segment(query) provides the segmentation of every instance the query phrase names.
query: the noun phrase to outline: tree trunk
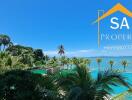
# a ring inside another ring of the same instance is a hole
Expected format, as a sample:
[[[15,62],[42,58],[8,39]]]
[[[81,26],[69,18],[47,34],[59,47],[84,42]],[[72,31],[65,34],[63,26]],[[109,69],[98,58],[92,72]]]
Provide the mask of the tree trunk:
[[[125,65],[124,67],[124,73],[125,71]]]
[[[100,72],[101,71],[100,66],[100,64],[98,64],[98,71]]]
[[[111,72],[112,70],[112,64],[111,66]]]

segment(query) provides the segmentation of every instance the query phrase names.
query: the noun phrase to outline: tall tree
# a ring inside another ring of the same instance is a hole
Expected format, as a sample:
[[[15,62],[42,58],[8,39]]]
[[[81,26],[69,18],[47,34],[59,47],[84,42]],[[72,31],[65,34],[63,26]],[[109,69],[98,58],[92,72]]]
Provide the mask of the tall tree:
[[[44,56],[42,49],[36,49],[35,51],[34,49],[34,54],[35,60],[38,60],[36,61],[41,60],[45,57]]]
[[[125,60],[124,60],[120,63],[123,65],[124,69],[125,72],[126,70],[127,65],[128,67],[128,62]]]
[[[91,60],[89,59],[84,59],[84,63],[90,67],[91,63]]]
[[[115,61],[111,60],[109,62],[111,70],[113,69],[114,62]]]
[[[2,48],[2,35],[0,35],[0,52]]]
[[[4,46],[3,49],[3,51],[5,51],[5,47],[9,45],[10,41],[10,37],[6,35],[2,34],[0,37],[1,37],[3,46]]]
[[[101,67],[100,65],[102,61],[102,59],[101,58],[97,58],[96,61],[98,65],[98,71],[102,71],[101,70],[100,66]]]
[[[60,73],[60,77],[58,79],[58,84],[63,90],[66,95],[67,100],[104,100],[104,97],[108,99],[109,99],[108,95],[110,95],[112,93],[113,89],[111,86],[117,86],[121,85],[130,88],[130,84],[125,81],[125,79],[119,72],[115,71],[109,71],[109,70],[102,72],[98,72],[97,77],[96,79],[91,77],[91,75],[87,68],[87,66],[80,64],[82,65],[76,65],[76,67],[77,67],[75,72],[68,72],[70,71],[64,73]]]
[[[60,45],[58,48],[58,54],[61,56],[65,54],[65,50],[63,45]]]

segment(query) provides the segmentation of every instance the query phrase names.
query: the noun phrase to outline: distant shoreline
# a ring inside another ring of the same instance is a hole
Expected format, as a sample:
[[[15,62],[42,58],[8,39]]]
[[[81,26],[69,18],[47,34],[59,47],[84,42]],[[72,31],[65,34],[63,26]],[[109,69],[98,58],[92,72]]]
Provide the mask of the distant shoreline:
[[[132,56],[95,56],[93,57],[78,57],[81,58],[113,58],[126,57],[132,57]]]

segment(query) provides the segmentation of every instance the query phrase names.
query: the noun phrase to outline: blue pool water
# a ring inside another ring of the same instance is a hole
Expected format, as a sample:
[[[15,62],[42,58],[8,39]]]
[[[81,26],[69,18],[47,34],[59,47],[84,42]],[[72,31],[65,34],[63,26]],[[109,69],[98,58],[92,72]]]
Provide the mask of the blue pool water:
[[[101,64],[101,70],[105,70],[109,68],[110,68],[110,66],[108,62],[111,60],[115,61],[114,62],[113,70],[114,69],[123,71],[123,66],[121,64],[122,59],[123,60],[127,60],[129,64],[128,65],[126,68],[126,72],[122,73],[124,77],[125,76],[126,77],[128,82],[132,84],[132,57],[106,57],[104,58],[103,56]],[[96,60],[96,58],[89,58],[91,61],[90,70],[92,70],[92,73],[91,73],[93,77],[96,77],[98,72],[97,69],[98,71],[98,66]],[[127,88],[122,86],[114,87],[113,85],[112,89],[113,87],[114,93],[112,95],[114,96],[123,92],[127,90]],[[126,100],[132,100],[132,96],[128,96],[130,97],[125,99]]]
[[[129,89],[123,86],[117,86],[119,87],[115,86],[117,87],[113,86],[112,89],[113,87],[114,92],[113,96],[121,93],[127,90]],[[123,73],[123,77],[124,75],[126,77],[126,81],[130,83],[132,83],[132,73]],[[94,70],[96,71],[92,71],[91,75],[94,77],[98,77],[97,76],[98,71]]]

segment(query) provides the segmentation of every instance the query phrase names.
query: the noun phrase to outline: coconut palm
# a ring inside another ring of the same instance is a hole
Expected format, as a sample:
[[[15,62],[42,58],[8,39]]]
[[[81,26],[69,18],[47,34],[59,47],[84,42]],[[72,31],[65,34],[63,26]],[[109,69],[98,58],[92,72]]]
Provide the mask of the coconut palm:
[[[58,48],[58,54],[61,56],[65,54],[65,50],[63,45],[60,45]]]
[[[47,65],[50,67],[57,67],[58,66],[58,62],[56,57],[53,57],[53,58],[49,60]]]
[[[101,58],[97,58],[96,61],[98,65],[98,71],[100,71],[101,70],[100,65],[102,61],[102,59]]]
[[[1,33],[0,38],[0,51],[1,51],[3,43],[2,44],[3,36]]]
[[[66,59],[67,67],[68,68],[72,69],[71,68],[72,64],[71,66],[72,61],[71,63],[72,60],[69,58]]]
[[[0,34],[0,40],[2,40],[2,43],[4,47],[3,46],[3,51],[5,51],[5,47],[9,45],[10,41],[10,37],[6,35],[2,34],[1,36]]]
[[[74,57],[72,58],[72,62],[74,65],[81,64],[85,64],[86,66],[86,64],[83,58],[78,58]]]
[[[110,99],[108,98],[109,96],[113,91],[113,90],[111,86],[116,86],[121,85],[125,86],[129,88],[130,86],[125,80],[125,79],[121,74],[116,71],[108,71],[110,70],[103,72],[99,72],[96,79],[91,77],[90,73],[85,65],[81,64],[82,65],[76,65],[76,71],[74,72],[69,72],[62,74],[64,73],[60,73],[60,75],[57,80],[58,82],[58,84],[65,94],[67,100],[104,100],[104,98]]]
[[[49,60],[49,56],[47,55],[45,55],[44,58],[45,61],[48,61]]]
[[[67,58],[64,56],[63,55],[60,59],[61,64],[64,68],[65,65],[69,65],[67,64],[69,63]]]
[[[84,63],[90,67],[91,61],[90,59],[84,59]]]
[[[125,72],[125,68],[128,66],[128,62],[125,60],[124,60],[120,63],[123,65],[124,69]]]
[[[0,38],[0,52],[1,50],[2,42]]]
[[[76,64],[78,61],[79,60],[75,57],[73,57],[72,60],[72,64]]]
[[[114,62],[115,61],[111,60],[109,62],[111,70],[113,69]]]
[[[69,58],[69,66],[72,67],[73,63],[73,62],[72,58]]]

